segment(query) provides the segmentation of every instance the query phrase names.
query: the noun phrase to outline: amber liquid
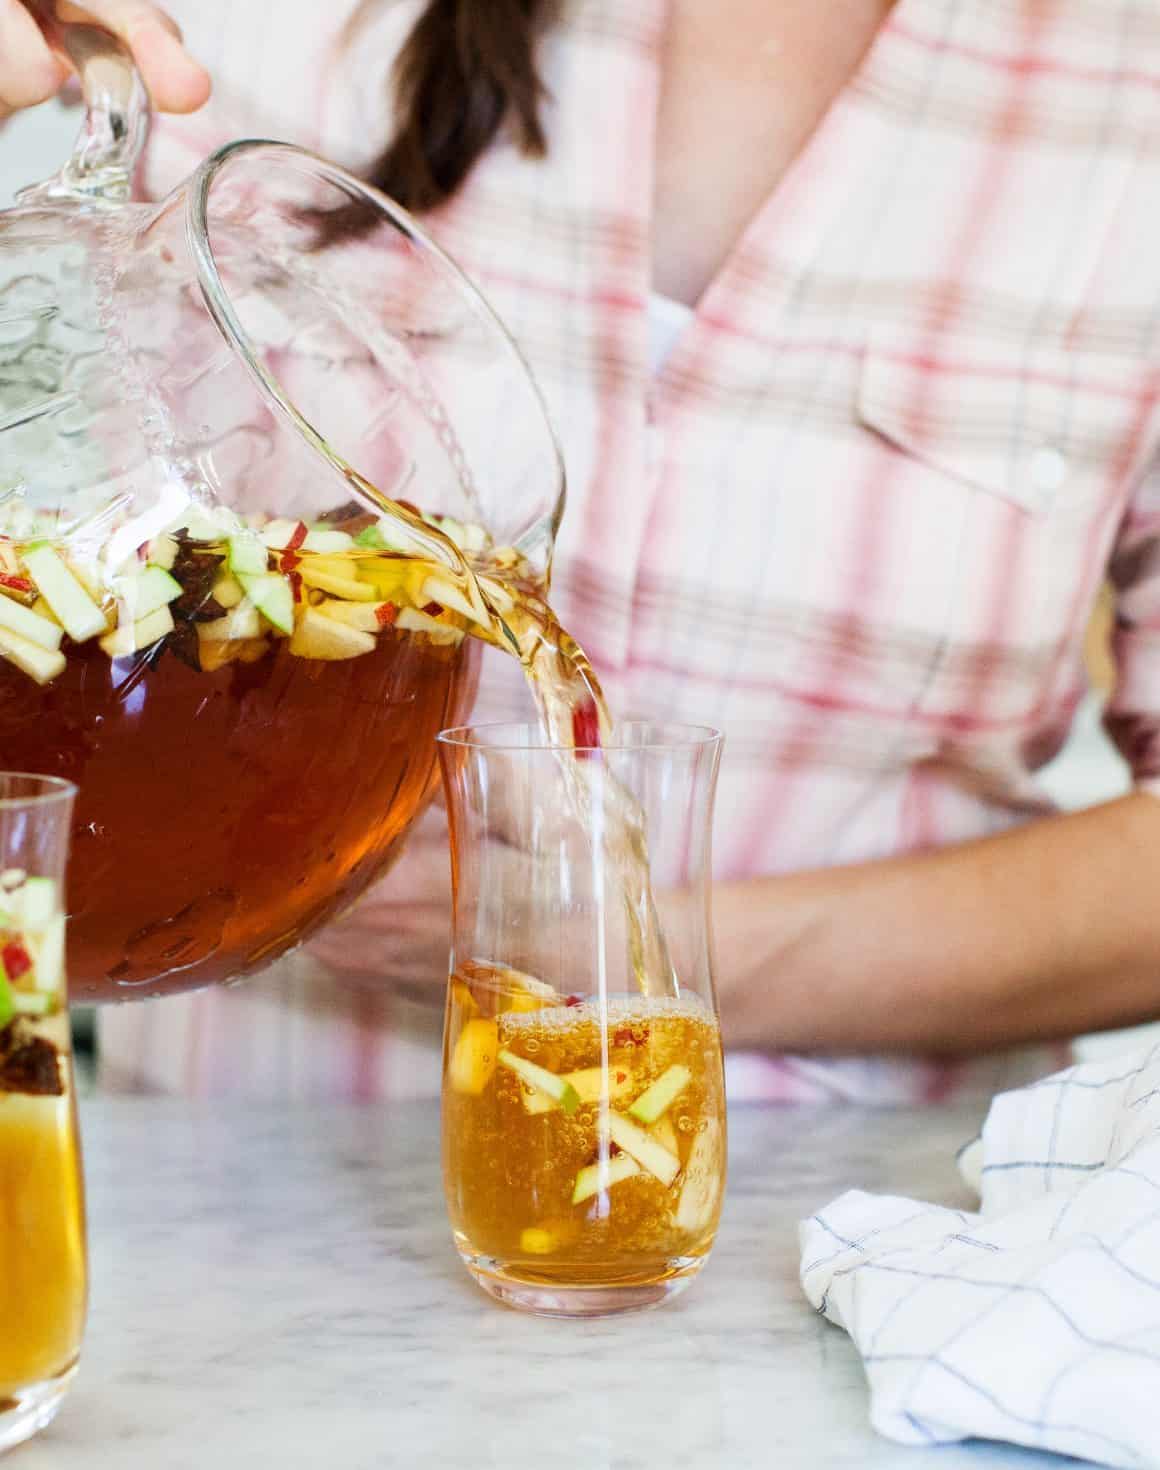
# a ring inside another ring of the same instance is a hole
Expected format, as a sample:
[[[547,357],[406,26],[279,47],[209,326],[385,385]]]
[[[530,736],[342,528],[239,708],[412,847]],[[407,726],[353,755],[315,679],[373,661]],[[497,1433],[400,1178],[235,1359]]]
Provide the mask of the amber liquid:
[[[71,1088],[63,1097],[0,1094],[0,1298],[0,1413],[12,1407],[21,1392],[69,1370],[79,1355],[86,1307],[86,1269],[83,1190]]]
[[[447,1032],[443,1113],[444,1178],[450,1216],[460,1251],[484,1270],[493,1269],[509,1280],[564,1286],[644,1284],[664,1281],[710,1251],[718,1223],[725,1168],[725,1112],[720,1036],[714,1018],[694,1001],[627,997],[609,1002],[606,1028],[592,1006],[504,1012],[495,1017],[495,1056],[505,1049],[558,1075],[599,1069],[600,1089],[571,1114],[543,1102],[517,1073],[498,1061],[486,1077],[468,1078],[468,1090],[455,1087],[449,1064],[461,1029],[476,1017],[462,985],[451,986]],[[579,1171],[619,1155],[601,1123],[608,1109],[622,1112],[675,1063],[688,1068],[690,1081],[658,1121],[645,1130],[679,1161],[680,1171],[669,1185],[643,1168],[573,1204]]]
[[[408,826],[434,788],[437,777],[434,736],[469,710],[478,649],[470,640],[453,647],[387,628],[370,654],[334,662],[297,657],[281,639],[253,663],[235,661],[211,672],[194,670],[165,650],[160,657],[112,660],[93,643],[66,646],[67,668],[42,688],[7,664],[0,664],[0,766],[67,777],[79,786],[70,871],[69,967],[74,1001],[115,1000],[179,991],[245,975],[289,948],[317,925],[342,912],[389,866]]]

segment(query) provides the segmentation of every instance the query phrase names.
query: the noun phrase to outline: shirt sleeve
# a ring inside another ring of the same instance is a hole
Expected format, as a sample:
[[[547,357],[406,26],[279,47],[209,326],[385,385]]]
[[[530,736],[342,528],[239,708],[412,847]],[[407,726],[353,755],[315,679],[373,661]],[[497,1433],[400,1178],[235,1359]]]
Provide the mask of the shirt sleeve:
[[[1109,565],[1109,576],[1114,595],[1114,624],[1110,643],[1115,672],[1113,687],[1104,718],[1105,728],[1130,768],[1136,787],[1160,796],[1160,465],[1153,465],[1142,481],[1124,516]]]

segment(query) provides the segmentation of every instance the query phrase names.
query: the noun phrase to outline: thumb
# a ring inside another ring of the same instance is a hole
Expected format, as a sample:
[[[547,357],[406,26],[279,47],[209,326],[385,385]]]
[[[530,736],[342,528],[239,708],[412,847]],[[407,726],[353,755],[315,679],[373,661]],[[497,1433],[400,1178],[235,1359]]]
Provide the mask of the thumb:
[[[194,111],[207,100],[212,86],[209,75],[185,50],[180,28],[165,12],[143,0],[86,0],[83,6],[68,0],[59,0],[54,9],[57,23],[96,24],[120,38],[129,48],[154,106],[163,111],[182,113]]]

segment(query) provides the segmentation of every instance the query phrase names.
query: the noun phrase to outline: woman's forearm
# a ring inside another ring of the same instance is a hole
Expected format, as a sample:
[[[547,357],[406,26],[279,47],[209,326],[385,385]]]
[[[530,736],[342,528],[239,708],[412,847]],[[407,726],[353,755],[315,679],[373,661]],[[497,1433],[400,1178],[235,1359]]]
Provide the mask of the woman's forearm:
[[[1125,1025],[1160,1016],[1160,800],[1141,793],[1076,814],[1036,822],[1015,831],[927,855],[719,886],[715,897],[718,973],[726,1038],[734,1045],[828,1052],[895,1050],[961,1053]]]

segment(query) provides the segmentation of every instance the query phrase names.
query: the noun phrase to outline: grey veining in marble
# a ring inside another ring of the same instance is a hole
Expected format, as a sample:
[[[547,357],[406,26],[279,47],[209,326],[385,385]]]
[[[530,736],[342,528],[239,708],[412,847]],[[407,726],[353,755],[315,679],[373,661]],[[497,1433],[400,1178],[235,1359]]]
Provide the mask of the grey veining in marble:
[[[10,1457],[13,1470],[289,1470],[429,1466],[483,1470],[745,1470],[749,1467],[934,1470],[1044,1470],[1073,1463],[999,1446],[958,1446],[931,1452],[892,1446],[870,1430],[861,1367],[848,1339],[813,1314],[797,1287],[796,1221],[849,1185],[960,1202],[951,1155],[980,1119],[970,1110],[869,1114],[851,1111],[736,1110],[731,1118],[731,1181],[716,1256],[684,1297],[652,1314],[575,1324],[524,1317],[492,1303],[469,1281],[453,1252],[443,1214],[436,1111],[427,1104],[344,1110],[197,1108],[170,1101],[98,1100],[85,1110],[94,1284],[89,1336],[74,1393],[50,1432]]]

